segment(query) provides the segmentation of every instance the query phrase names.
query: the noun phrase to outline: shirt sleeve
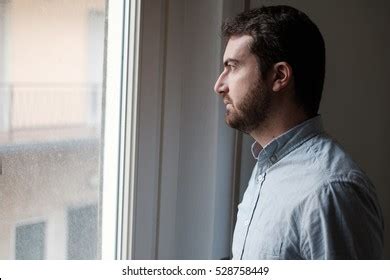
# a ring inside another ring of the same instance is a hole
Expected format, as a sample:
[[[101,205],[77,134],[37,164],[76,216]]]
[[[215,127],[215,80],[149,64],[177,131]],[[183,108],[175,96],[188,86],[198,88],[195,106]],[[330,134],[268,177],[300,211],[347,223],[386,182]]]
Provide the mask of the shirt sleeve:
[[[366,188],[350,182],[337,181],[329,183],[322,187],[306,198],[301,207],[301,213],[300,248],[301,254],[304,259],[381,259],[383,248],[383,218],[375,194]]]

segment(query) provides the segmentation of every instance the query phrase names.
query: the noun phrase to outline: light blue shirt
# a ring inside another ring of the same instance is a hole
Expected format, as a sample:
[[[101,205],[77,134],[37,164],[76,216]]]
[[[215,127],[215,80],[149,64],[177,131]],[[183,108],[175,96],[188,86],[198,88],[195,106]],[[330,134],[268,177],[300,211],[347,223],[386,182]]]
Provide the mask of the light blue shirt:
[[[232,247],[233,259],[381,259],[383,247],[383,218],[374,187],[366,175],[336,142],[326,135],[322,128],[321,117],[317,116],[291,129],[274,140],[262,149],[258,143],[253,143],[252,152],[257,161],[242,201],[239,206]]]

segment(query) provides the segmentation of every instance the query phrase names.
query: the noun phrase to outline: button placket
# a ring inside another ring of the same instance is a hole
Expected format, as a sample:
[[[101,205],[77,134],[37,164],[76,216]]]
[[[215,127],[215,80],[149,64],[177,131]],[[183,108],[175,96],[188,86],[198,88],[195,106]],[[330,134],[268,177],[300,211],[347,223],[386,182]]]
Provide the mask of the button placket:
[[[262,173],[264,174],[260,174],[256,175],[256,181],[257,185],[256,198],[254,205],[250,208],[252,208],[252,210],[250,214],[250,218],[245,220],[244,223],[243,222],[246,232],[244,240],[242,247],[241,255],[240,259],[242,259],[245,249],[247,237],[249,232],[249,228],[251,224],[254,214],[258,206],[258,204],[261,192],[262,187],[265,180],[265,177],[266,173]]]
[[[257,174],[256,181],[257,184],[262,183],[262,182],[264,178],[264,174],[259,174],[258,176]]]

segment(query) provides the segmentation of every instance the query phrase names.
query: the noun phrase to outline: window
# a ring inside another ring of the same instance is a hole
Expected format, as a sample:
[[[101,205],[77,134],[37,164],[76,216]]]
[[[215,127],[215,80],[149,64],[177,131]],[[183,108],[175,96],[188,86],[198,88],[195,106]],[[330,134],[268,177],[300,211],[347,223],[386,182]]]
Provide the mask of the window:
[[[15,249],[15,259],[20,260],[43,260],[45,257],[45,222],[36,223],[16,226]]]
[[[109,259],[128,258],[131,252],[132,218],[136,130],[138,44],[140,5],[139,1],[93,0],[51,0],[0,0],[0,105],[0,233],[0,259],[22,258],[27,259]],[[46,222],[32,225],[20,225],[20,221],[30,221],[38,218]]]
[[[67,230],[68,234],[67,245],[67,259],[81,260],[82,259],[89,260],[98,258],[98,250],[97,246],[98,242],[98,225],[97,221],[98,215],[98,206],[96,203],[95,205],[85,206],[77,208],[72,208],[68,210],[67,217]]]
[[[0,55],[1,61],[0,82],[0,156],[2,163],[0,179],[0,259],[46,259],[87,258],[92,259],[100,257],[101,245],[100,237],[101,225],[99,218],[101,195],[102,115],[104,47],[104,32],[106,8],[106,0],[81,1],[39,0],[35,1],[23,0],[1,0],[0,5]],[[34,219],[41,216],[46,222],[19,226],[19,221]],[[89,242],[88,247],[76,247],[75,239],[81,236]],[[15,236],[12,229],[17,225]],[[79,205],[79,209],[73,209],[74,205]],[[14,239],[16,246],[10,246]]]

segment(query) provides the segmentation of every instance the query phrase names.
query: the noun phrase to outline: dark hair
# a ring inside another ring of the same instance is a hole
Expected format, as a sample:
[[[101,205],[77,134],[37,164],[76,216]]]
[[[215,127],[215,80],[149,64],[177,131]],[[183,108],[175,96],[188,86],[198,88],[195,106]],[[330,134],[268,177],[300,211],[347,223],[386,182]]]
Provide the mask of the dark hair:
[[[292,68],[295,85],[295,93],[297,104],[302,104],[305,111],[309,116],[313,116],[317,114],[321,98],[323,87],[325,71],[325,46],[323,38],[317,26],[302,12],[289,6],[263,6],[263,7],[244,12],[225,22],[222,27],[222,35],[228,39],[232,36],[237,35],[250,35],[253,39],[251,46],[251,51],[257,58],[261,73],[264,77],[268,71],[275,63],[283,61],[288,63]]]

